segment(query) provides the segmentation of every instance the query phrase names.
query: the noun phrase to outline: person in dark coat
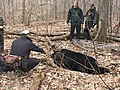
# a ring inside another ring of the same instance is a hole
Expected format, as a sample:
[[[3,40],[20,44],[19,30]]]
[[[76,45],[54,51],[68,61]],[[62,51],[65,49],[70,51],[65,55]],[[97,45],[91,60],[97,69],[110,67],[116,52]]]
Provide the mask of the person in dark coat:
[[[76,38],[79,39],[80,39],[81,23],[82,25],[84,23],[84,19],[83,12],[81,8],[79,8],[78,3],[79,2],[74,2],[74,4],[71,9],[70,8],[68,14],[67,19],[67,23],[69,23],[70,21],[71,25],[70,36],[70,40],[71,42],[74,37],[74,32],[76,28],[76,34],[77,32]]]
[[[84,33],[87,40],[91,40],[90,34],[89,31],[92,27],[93,29],[95,25],[98,25],[99,19],[99,15],[97,10],[96,9],[95,5],[93,4],[91,4],[90,8],[85,15],[86,18],[85,25]]]
[[[39,64],[40,60],[36,58],[29,58],[30,53],[31,51],[35,51],[43,53],[45,53],[45,51],[41,48],[40,48],[34,44],[33,45],[32,40],[27,36],[31,34],[28,33],[31,33],[27,30],[25,30],[24,32],[23,30],[21,37],[13,41],[11,48],[10,56],[11,55],[15,55],[23,57],[26,57],[27,60],[25,60],[27,61],[22,64],[26,63],[26,66],[23,67],[23,65],[21,65],[20,69],[25,72],[28,72],[29,71],[37,65]],[[28,68],[23,68],[26,67]]]
[[[2,17],[0,17],[0,53],[4,51],[4,32],[5,24]]]

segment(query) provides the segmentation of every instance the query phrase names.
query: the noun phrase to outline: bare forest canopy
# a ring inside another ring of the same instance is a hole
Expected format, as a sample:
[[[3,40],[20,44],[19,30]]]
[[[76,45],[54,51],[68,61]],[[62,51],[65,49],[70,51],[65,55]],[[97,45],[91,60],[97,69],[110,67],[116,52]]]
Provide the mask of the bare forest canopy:
[[[19,24],[23,23],[28,25],[33,22],[40,21],[44,21],[49,24],[49,22],[51,22],[57,20],[66,20],[67,14],[68,11],[70,7],[71,7],[74,0],[0,0],[0,13],[1,15],[4,19],[7,24]],[[120,20],[120,0],[107,0],[110,2],[108,3],[107,3],[109,7],[109,15],[112,11],[112,21],[114,21],[115,22]],[[94,3],[97,9],[99,9],[99,2],[102,2],[102,0],[77,0],[79,3],[79,7],[81,7],[83,9],[84,15],[87,10],[88,10],[91,3]]]
[[[84,14],[86,13],[92,3],[94,3],[98,11],[100,16],[99,29],[93,28],[89,31],[91,35],[94,39],[90,41],[82,40],[78,41],[75,39],[72,44],[68,39],[70,34],[70,25],[66,24],[67,15],[69,8],[71,8],[74,0],[0,0],[0,14],[3,18],[6,24],[6,26],[4,34],[4,38],[5,42],[4,44],[5,48],[4,55],[8,55],[10,51],[11,47],[12,41],[20,36],[23,29],[28,29],[32,32],[31,38],[36,45],[44,49],[44,50],[49,53],[45,54],[41,54],[36,52],[31,52],[30,57],[36,57],[40,59],[41,63],[35,68],[28,73],[21,76],[16,72],[0,73],[0,79],[1,77],[0,86],[0,90],[120,90],[120,42],[120,25],[119,27],[120,19],[120,0],[77,0],[79,3],[79,7],[82,8]],[[94,57],[98,62],[101,66],[105,66],[111,69],[112,73],[98,76],[99,75],[88,75],[83,73],[71,71],[56,67],[56,65],[51,61],[53,61],[50,55],[52,48],[61,49],[66,49],[85,54]],[[82,26],[81,35],[82,36],[84,29],[84,25],[80,25]]]

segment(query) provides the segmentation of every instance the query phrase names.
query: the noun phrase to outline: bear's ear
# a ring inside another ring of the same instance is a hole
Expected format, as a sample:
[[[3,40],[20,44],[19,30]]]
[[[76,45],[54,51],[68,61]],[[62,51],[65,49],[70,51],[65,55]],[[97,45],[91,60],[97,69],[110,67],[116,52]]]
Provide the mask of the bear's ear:
[[[53,54],[54,54],[59,51],[53,50],[52,49],[50,53]]]
[[[70,50],[65,49],[61,49],[60,52],[63,53],[70,52]]]
[[[55,59],[54,58],[54,53],[52,53],[51,56],[51,58]]]
[[[52,50],[49,52],[52,54],[54,54],[54,51]]]
[[[51,52],[51,58],[54,58],[54,55],[59,51],[51,50],[50,54]]]

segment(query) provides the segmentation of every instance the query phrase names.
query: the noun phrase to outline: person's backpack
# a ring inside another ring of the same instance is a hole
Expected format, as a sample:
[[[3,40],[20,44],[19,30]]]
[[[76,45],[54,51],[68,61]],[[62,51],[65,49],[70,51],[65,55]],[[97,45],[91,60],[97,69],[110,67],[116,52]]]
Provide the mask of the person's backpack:
[[[0,56],[0,71],[10,71],[20,66],[21,66],[22,60],[23,59],[18,56],[14,55],[8,55],[6,56]]]
[[[14,55],[6,55],[8,56],[4,56],[4,60],[5,64],[14,68],[20,66],[21,64],[21,57]]]

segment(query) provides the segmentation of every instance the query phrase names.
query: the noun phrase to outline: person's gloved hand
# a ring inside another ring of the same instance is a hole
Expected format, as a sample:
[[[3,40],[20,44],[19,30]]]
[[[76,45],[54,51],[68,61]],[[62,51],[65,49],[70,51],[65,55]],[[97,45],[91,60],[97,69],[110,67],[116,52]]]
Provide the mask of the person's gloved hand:
[[[95,24],[94,25],[93,23],[92,28],[94,28]]]
[[[45,53],[47,52],[43,51],[44,54],[47,54]]]
[[[69,24],[69,21],[67,19],[67,24]]]
[[[42,48],[41,53],[47,54],[46,53]]]

